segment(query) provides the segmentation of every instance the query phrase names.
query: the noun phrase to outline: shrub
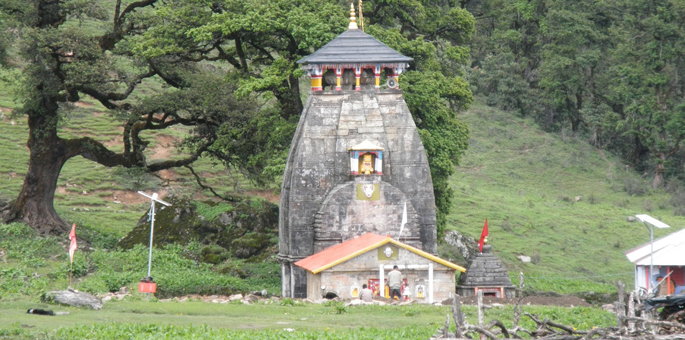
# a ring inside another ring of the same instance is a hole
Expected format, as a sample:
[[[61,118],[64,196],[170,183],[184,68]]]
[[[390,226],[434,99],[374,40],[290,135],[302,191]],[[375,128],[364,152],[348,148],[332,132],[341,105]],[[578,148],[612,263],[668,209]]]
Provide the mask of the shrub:
[[[593,194],[595,193],[591,193],[588,197],[587,199],[590,204],[595,204],[599,202],[598,198]]]
[[[653,210],[653,204],[651,200],[647,199],[643,202],[643,209],[647,211],[648,212],[652,212]]]
[[[649,191],[647,184],[642,181],[632,177],[629,177],[624,180],[624,191],[630,195],[635,196],[642,196],[648,193]]]
[[[208,203],[202,202],[195,202],[196,209],[197,213],[206,218],[207,220],[212,221],[223,213],[226,212],[230,212],[234,210],[234,208],[232,205],[225,203],[216,203],[216,204],[212,202]]]
[[[341,301],[331,305],[332,307],[331,315],[332,314],[343,314],[348,313],[348,310],[344,302]]]
[[[299,304],[294,300],[292,298],[286,297],[279,301],[279,305],[284,306],[295,306]]]
[[[531,256],[531,262],[532,264],[536,264],[540,263],[541,259],[541,256],[538,250],[535,250],[533,254]]]

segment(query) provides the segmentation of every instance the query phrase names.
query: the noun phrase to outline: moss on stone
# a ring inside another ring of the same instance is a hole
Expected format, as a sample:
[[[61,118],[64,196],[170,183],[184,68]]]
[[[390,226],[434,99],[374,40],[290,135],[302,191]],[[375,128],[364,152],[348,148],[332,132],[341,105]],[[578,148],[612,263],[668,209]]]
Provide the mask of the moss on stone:
[[[154,229],[154,246],[160,248],[168,244],[177,244],[186,245],[190,242],[197,241],[204,246],[199,255],[201,261],[214,264],[222,263],[231,255],[243,259],[257,256],[261,259],[269,258],[276,254],[278,239],[278,206],[259,198],[242,200],[231,205],[211,202],[201,202],[202,209],[212,211],[212,221],[198,213],[198,204],[188,200],[171,198],[167,200],[173,205],[156,211]],[[146,213],[131,232],[119,241],[118,247],[124,249],[131,249],[135,244],[149,245],[150,229],[150,222]],[[218,214],[216,208],[226,209]]]

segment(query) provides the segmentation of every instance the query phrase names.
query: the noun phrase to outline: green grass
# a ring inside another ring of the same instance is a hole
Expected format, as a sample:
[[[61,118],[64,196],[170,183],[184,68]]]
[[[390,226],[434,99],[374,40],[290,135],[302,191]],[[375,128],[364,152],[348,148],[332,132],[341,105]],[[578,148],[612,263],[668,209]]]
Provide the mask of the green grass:
[[[507,266],[514,281],[518,281],[518,273],[523,271],[528,289],[568,293],[586,291],[615,292],[615,281],[621,280],[631,286],[633,282],[633,266],[622,253],[649,240],[649,233],[643,224],[627,222],[627,217],[640,213],[647,213],[671,225],[672,229],[655,231],[655,238],[681,229],[685,221],[684,217],[674,215],[672,206],[668,205],[669,195],[662,190],[652,190],[647,182],[625,167],[621,161],[607,152],[602,152],[578,138],[542,132],[534,122],[482,105],[475,105],[460,117],[472,128],[470,147],[452,179],[451,186],[455,192],[454,204],[448,219],[449,228],[478,239],[487,217],[489,228],[489,241],[495,252]],[[517,255],[531,256],[533,263],[521,263]]]
[[[152,327],[167,329],[171,334],[187,331],[190,327],[213,338],[222,334],[253,336],[261,339],[287,328],[294,330],[294,334],[280,333],[294,339],[310,338],[304,334],[312,334],[321,339],[370,339],[374,334],[388,339],[406,334],[412,339],[427,338],[443,325],[446,315],[452,312],[448,306],[413,305],[403,306],[350,306],[342,313],[337,313],[334,304],[311,304],[281,305],[268,300],[249,305],[235,304],[215,304],[196,301],[182,302],[160,302],[154,299],[147,301],[138,297],[108,302],[98,311],[85,308],[64,307],[24,301],[4,302],[0,308],[0,334],[17,329],[29,330],[33,334],[47,332],[61,338],[69,335],[75,338],[84,338],[84,334],[95,335],[92,331],[97,330],[97,339],[109,339],[127,330],[136,336],[149,335],[146,329]],[[569,308],[532,306],[523,306],[523,311],[583,330],[595,327],[605,327],[616,323],[613,315],[600,309],[579,307]],[[511,324],[513,316],[512,305],[486,310],[486,323],[493,319],[498,319],[507,325]],[[71,314],[52,317],[44,317],[25,314],[28,308],[41,308],[68,312]],[[463,306],[466,323],[477,324],[477,311],[475,306]],[[528,318],[522,317],[521,326],[531,331],[536,325]]]

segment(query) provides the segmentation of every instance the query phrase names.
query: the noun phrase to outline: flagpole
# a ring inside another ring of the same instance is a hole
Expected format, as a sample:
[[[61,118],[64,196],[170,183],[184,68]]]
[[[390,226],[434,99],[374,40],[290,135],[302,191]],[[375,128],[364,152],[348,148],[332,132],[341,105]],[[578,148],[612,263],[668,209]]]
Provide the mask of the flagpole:
[[[407,222],[407,213],[406,202],[405,200],[404,206],[402,218],[400,231],[399,232],[397,240],[400,241],[401,234],[405,225]]]
[[[69,251],[70,263],[69,288],[71,288],[73,281],[72,283],[73,277],[73,259],[74,253],[77,248],[77,242],[75,230],[75,222],[72,226],[72,227],[71,231],[69,235],[70,244]]]

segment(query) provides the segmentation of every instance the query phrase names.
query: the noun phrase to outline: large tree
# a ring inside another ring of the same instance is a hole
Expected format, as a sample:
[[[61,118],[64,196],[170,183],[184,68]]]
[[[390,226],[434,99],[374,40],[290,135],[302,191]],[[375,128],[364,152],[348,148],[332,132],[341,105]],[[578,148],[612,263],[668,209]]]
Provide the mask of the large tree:
[[[4,221],[22,220],[41,232],[56,234],[69,231],[52,205],[60,170],[69,159],[80,156],[106,166],[139,167],[149,172],[189,165],[206,153],[217,153],[214,144],[221,140],[220,133],[227,134],[254,131],[254,121],[258,116],[253,100],[234,98],[236,87],[222,76],[223,70],[168,56],[145,58],[137,57],[133,50],[135,37],[150,29],[155,21],[150,6],[156,4],[155,0],[128,2],[116,1],[111,11],[100,7],[98,2],[51,0],[3,2],[3,16],[15,18],[11,27],[3,26],[4,41],[12,40],[17,44],[19,64],[24,63],[21,99],[23,106],[13,113],[27,116],[29,131],[27,146],[30,150],[29,167],[20,193],[2,212]],[[60,134],[60,122],[64,120],[69,106],[86,95],[103,104],[113,116],[122,119],[124,148],[122,152],[115,152],[93,137],[63,138]],[[177,125],[194,126],[193,130],[184,143],[186,158],[147,162],[144,151],[148,143],[145,131],[165,129]],[[135,100],[132,95],[146,79],[168,85],[163,92],[143,100]],[[241,152],[241,145],[224,145],[219,154],[228,163],[237,163],[246,157],[229,157],[224,155]],[[88,22],[86,30],[78,21]],[[3,62],[11,59],[3,52]]]
[[[239,82],[239,94],[258,93],[277,101],[283,119],[291,120],[298,117],[302,109],[302,94],[299,89],[302,73],[295,62],[314,51],[346,29],[349,18],[347,1],[334,2],[319,0],[286,1],[282,0],[199,0],[187,1],[171,0],[157,10],[157,20],[161,22],[139,39],[137,44],[139,53],[148,58],[171,55],[184,60],[211,60],[232,66],[232,76]],[[395,49],[415,59],[410,71],[403,78],[406,97],[426,147],[433,177],[438,211],[438,229],[440,233],[444,230],[452,196],[447,181],[467,146],[468,128],[458,120],[456,113],[466,108],[472,100],[471,92],[461,72],[469,57],[468,43],[474,32],[474,18],[455,1],[414,0],[399,2],[380,0],[364,1],[363,14],[366,31]]]
[[[541,47],[540,84],[542,93],[558,116],[557,120],[569,124],[574,134],[584,128],[593,128],[596,133],[600,133],[597,120],[601,122],[601,118],[597,119],[595,109],[603,107],[603,94],[606,87],[606,78],[605,73],[607,61],[605,57],[612,44],[607,34],[611,22],[607,16],[608,7],[599,2],[569,2],[563,1],[547,1],[546,23],[541,32],[541,39],[546,43]],[[602,139],[596,135],[595,140]]]
[[[611,55],[613,64],[611,69],[613,101],[619,103],[623,119],[620,122],[624,133],[635,138],[637,147],[642,146],[648,150],[652,158],[654,170],[653,188],[663,185],[667,162],[681,150],[681,145],[685,137],[685,82],[683,78],[685,71],[685,7],[681,1],[673,0],[641,1],[615,0],[615,12],[619,15],[614,30],[616,38],[619,42]]]
[[[59,171],[67,159],[79,155],[107,166],[141,167],[150,172],[190,164],[202,155],[210,155],[229,165],[242,167],[249,176],[260,173],[277,174],[282,169],[283,153],[269,154],[268,149],[284,150],[303,107],[300,86],[301,73],[295,62],[328,42],[347,27],[349,3],[318,0],[285,1],[275,0],[146,0],[124,3],[118,0],[110,14],[94,5],[83,1],[35,0],[24,7],[20,38],[23,43],[23,58],[27,62],[25,104],[19,112],[29,117],[31,158],[24,188],[5,214],[6,220],[23,219],[44,232],[66,230],[51,204]],[[407,75],[408,82],[417,89],[414,105],[423,108],[414,115],[427,140],[427,148],[434,174],[442,227],[451,194],[444,184],[466,146],[467,130],[457,119],[455,110],[469,106],[471,95],[466,83],[460,76],[460,67],[467,61],[469,50],[461,46],[469,41],[473,28],[473,19],[468,13],[448,1],[414,1],[398,3],[389,1],[365,1],[365,23],[378,28],[369,30],[386,42],[416,59],[417,72],[427,72],[423,77],[441,82],[436,92],[414,80],[422,77]],[[66,140],[59,137],[57,127],[64,104],[76,101],[84,95],[97,99],[118,116],[125,117],[124,152],[114,153],[95,140],[88,138]],[[195,125],[194,133],[184,145],[190,154],[183,160],[147,163],[143,153],[146,143],[140,136],[144,129],[163,129],[176,124]],[[169,86],[163,93],[138,102],[131,98],[143,80],[153,78]],[[108,23],[101,26],[100,35],[83,31],[72,21],[86,19],[101,23],[108,17]],[[261,104],[259,110],[253,109],[255,100]],[[407,91],[409,103],[414,93]]]

